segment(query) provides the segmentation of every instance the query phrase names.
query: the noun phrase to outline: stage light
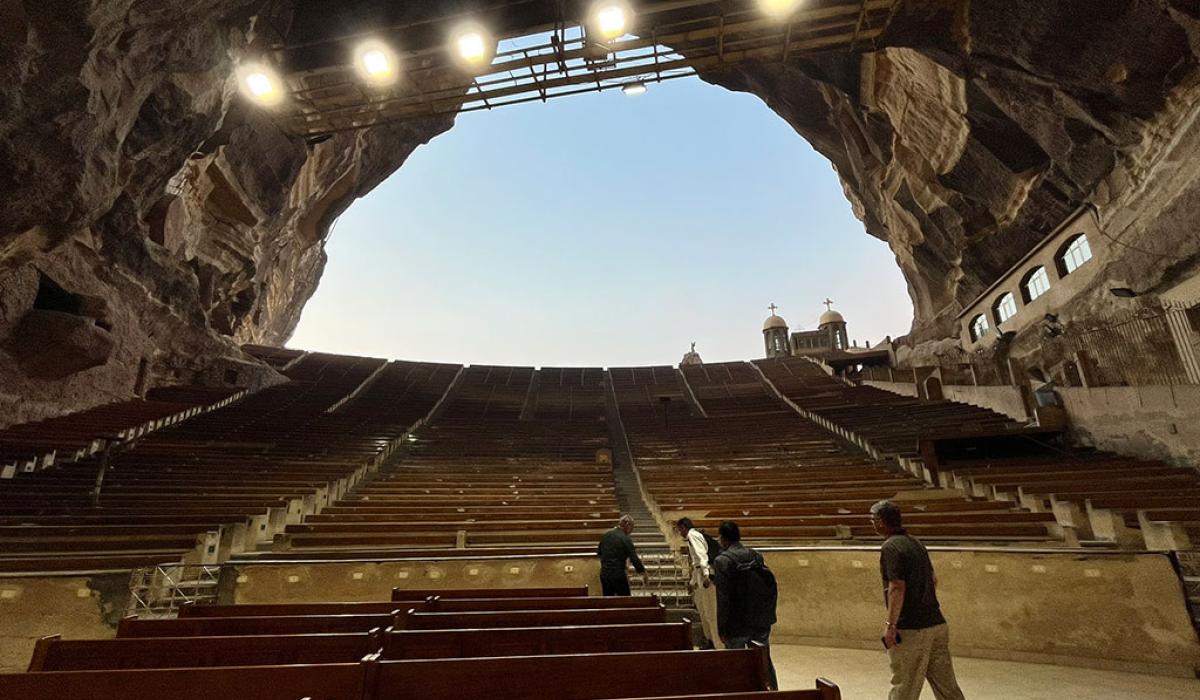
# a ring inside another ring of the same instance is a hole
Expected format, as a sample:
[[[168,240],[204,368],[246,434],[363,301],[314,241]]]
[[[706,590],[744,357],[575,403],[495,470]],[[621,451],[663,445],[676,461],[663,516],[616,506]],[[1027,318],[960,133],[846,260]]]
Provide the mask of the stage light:
[[[387,45],[380,41],[372,40],[363,43],[355,52],[355,65],[360,75],[365,81],[377,85],[385,85],[394,82],[398,76],[398,61],[396,55]]]
[[[626,34],[632,18],[632,11],[628,4],[621,0],[602,0],[593,5],[589,22],[591,30],[601,39],[606,40],[614,39]]]
[[[453,33],[451,41],[452,52],[458,62],[466,68],[477,70],[490,64],[495,55],[496,47],[496,42],[482,26],[473,22],[462,25]]]
[[[645,83],[641,81],[636,81],[634,82],[626,83],[621,88],[623,93],[628,96],[636,96],[641,95],[647,92],[647,87]]]
[[[243,93],[253,101],[263,106],[273,106],[282,102],[284,97],[284,91],[281,83],[275,71],[265,64],[256,62],[242,65],[238,69],[238,81]]]
[[[799,0],[759,0],[760,9],[766,14],[772,17],[779,18],[783,18],[791,14],[797,7],[800,3]]]

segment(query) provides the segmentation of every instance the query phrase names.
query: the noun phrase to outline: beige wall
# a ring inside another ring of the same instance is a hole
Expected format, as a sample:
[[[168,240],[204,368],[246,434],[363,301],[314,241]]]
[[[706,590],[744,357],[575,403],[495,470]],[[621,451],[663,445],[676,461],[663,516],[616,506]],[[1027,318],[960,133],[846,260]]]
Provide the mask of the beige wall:
[[[946,399],[968,404],[992,410],[1017,420],[1024,421],[1030,419],[1019,389],[1011,386],[979,386],[943,385],[943,394]]]
[[[1183,466],[1200,466],[1200,385],[1151,385],[1130,387],[1060,387],[1056,389],[1063,401],[1073,439],[1077,442],[1121,454],[1148,459],[1156,459]],[[1017,387],[943,385],[945,398],[990,409],[1020,420],[1026,420],[1024,407]],[[916,396],[915,386],[910,383],[867,381],[866,384],[907,396]]]
[[[1183,465],[1200,466],[1200,385],[1157,386],[1078,388],[1059,388],[1073,433],[1078,440],[1102,449],[1150,459],[1160,459]]]
[[[221,591],[223,603],[255,603],[389,600],[392,588],[502,588],[588,586],[591,594],[599,595],[599,561],[594,557],[523,557],[508,559],[476,559],[410,560],[272,564],[243,564],[227,566],[222,572]]]
[[[1181,584],[1165,556],[1150,554],[1095,555],[1075,553],[1022,553],[999,550],[933,550],[932,556],[939,579],[938,593],[951,628],[953,650],[960,655],[1046,663],[1057,663],[1190,676],[1200,667],[1200,645],[1185,606]],[[878,568],[878,549],[762,549],[780,584],[779,619],[771,638],[777,642],[878,648],[884,615],[882,584]]]
[[[112,638],[115,634],[115,626],[127,608],[129,574],[90,577],[68,576],[36,578],[0,578],[0,672],[26,671],[36,640],[41,637],[60,633],[66,639]]]
[[[1054,234],[1044,239],[1040,245],[962,312],[958,318],[960,327],[960,338],[964,349],[969,352],[993,344],[1002,332],[1019,330],[1042,321],[1045,314],[1062,307],[1091,282],[1098,272],[1110,263],[1110,250],[1100,232],[1094,213],[1089,208],[1066,223]],[[1072,273],[1060,278],[1056,258],[1060,246],[1079,233],[1086,234],[1092,253],[1092,258]],[[1026,305],[1022,296],[1021,281],[1026,274],[1038,266],[1045,267],[1050,284],[1049,291]],[[1003,324],[997,324],[991,306],[1006,292],[1012,292],[1017,305],[1017,313]],[[970,321],[981,313],[987,315],[990,332],[977,343],[971,339],[969,328]]]
[[[917,398],[918,394],[916,385],[910,382],[897,382],[875,381],[871,380],[862,382],[866,385],[882,389],[897,394]]]

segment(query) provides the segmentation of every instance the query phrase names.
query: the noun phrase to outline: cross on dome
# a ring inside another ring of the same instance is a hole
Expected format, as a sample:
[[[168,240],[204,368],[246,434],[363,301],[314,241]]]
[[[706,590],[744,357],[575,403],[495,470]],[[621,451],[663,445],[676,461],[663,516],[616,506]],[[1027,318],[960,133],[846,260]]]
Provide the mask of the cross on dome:
[[[821,303],[827,306],[827,310],[832,310],[832,306],[833,302],[827,297],[825,301]]]
[[[778,308],[776,304],[773,302],[768,307],[772,314],[773,315],[774,315]]]

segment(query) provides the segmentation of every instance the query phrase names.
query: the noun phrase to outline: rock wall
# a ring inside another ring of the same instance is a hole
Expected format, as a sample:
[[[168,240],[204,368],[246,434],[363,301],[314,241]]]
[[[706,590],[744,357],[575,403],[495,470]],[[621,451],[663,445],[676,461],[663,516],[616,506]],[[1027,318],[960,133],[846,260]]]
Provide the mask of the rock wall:
[[[1122,275],[1137,279],[1143,289],[1200,267],[1200,245],[1190,216],[1165,215],[1172,203],[1196,202],[1194,150],[1177,143],[1182,128],[1196,117],[1200,25],[1196,2],[1121,0],[909,0],[897,16],[884,45],[857,55],[838,51],[771,65],[743,65],[702,75],[709,82],[758,95],[833,164],[858,217],[872,235],[888,241],[907,280],[916,313],[911,342],[935,341],[955,335],[954,315],[1081,205],[1095,204],[1104,219],[1120,219],[1138,230],[1125,241],[1136,249],[1141,238],[1170,257],[1130,255]],[[1131,202],[1134,190],[1152,194]],[[1079,315],[1102,311],[1093,303]]]
[[[452,126],[452,118],[412,122],[341,135],[314,146],[282,134],[266,115],[237,99],[232,72],[235,56],[257,37],[256,0],[202,0],[194,3],[130,0],[84,3],[51,1],[0,4],[0,225],[0,426],[124,398],[158,384],[222,381],[226,365],[241,368],[239,383],[253,385],[279,380],[277,375],[241,354],[238,342],[283,343],[291,333],[323,270],[325,238],[335,217],[401,165],[414,148]]]
[[[0,425],[134,395],[147,386],[224,376],[213,368],[251,366],[236,343],[286,341],[319,280],[331,221],[401,165],[413,149],[452,126],[452,117],[418,121],[338,135],[315,146],[285,135],[262,113],[238,100],[232,74],[234,60],[273,26],[257,15],[259,0],[111,0],[89,2],[31,1],[0,3],[0,242]],[[785,64],[747,64],[704,74],[706,81],[757,95],[832,162],[867,233],[888,241],[906,278],[917,310],[911,340],[931,351],[947,347],[958,311],[1076,208],[1091,203],[1132,252],[1098,286],[1117,276],[1155,287],[1200,270],[1200,248],[1192,223],[1200,213],[1200,188],[1192,155],[1200,141],[1199,18],[1191,0],[907,0],[882,45],[792,58]],[[1067,317],[1100,313],[1111,300],[1088,294]],[[242,374],[261,384],[273,378],[261,367]],[[272,4],[282,14],[300,0]]]

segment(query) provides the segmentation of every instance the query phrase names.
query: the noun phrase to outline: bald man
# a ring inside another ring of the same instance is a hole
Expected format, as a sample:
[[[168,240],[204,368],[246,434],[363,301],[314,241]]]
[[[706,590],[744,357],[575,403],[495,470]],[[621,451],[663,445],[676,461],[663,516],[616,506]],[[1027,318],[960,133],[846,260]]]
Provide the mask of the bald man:
[[[636,571],[646,580],[646,570],[637,555],[635,546],[629,534],[634,530],[634,518],[627,514],[621,516],[618,525],[603,535],[598,546],[598,554],[601,560],[601,569],[600,574],[603,596],[630,596],[631,592],[627,572],[627,561],[631,561]]]

